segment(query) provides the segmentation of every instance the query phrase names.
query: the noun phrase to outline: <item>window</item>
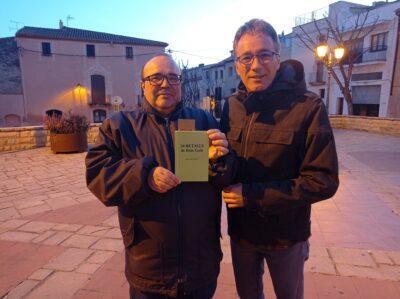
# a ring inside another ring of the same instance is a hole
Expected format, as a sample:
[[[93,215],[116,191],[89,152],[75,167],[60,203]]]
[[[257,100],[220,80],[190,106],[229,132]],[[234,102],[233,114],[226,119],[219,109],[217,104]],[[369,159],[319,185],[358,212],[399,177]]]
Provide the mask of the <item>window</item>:
[[[126,52],[126,58],[129,59],[133,59],[133,48],[131,47],[127,47],[125,48]]]
[[[45,56],[51,56],[51,46],[49,42],[42,42],[42,55]]]
[[[345,46],[348,50],[347,52],[346,50],[342,60],[344,64],[349,64],[349,62],[358,63],[362,63],[363,55],[363,43],[364,41],[362,37],[361,39],[359,39],[348,41],[345,42]]]
[[[353,111],[354,115],[367,116],[379,117],[379,104],[353,104]]]
[[[52,110],[47,110],[46,113],[47,116],[50,117],[61,117],[62,115],[62,111],[55,109],[50,109]]]
[[[231,77],[233,73],[233,67],[229,67],[228,70],[228,76]]]
[[[210,96],[210,90],[208,87],[206,90],[206,95],[209,96]]]
[[[223,70],[220,70],[220,78],[223,79]]]
[[[324,63],[322,61],[318,61],[317,64],[316,81],[316,82],[320,83],[324,82]]]
[[[379,108],[381,93],[381,85],[362,85],[360,86],[352,86],[353,108],[354,115],[369,116],[379,116]]]
[[[337,113],[338,115],[342,115],[343,113],[343,106],[344,98],[342,97],[338,97],[337,106]]]
[[[381,80],[382,78],[382,72],[374,72],[372,73],[365,73],[353,74],[351,78],[352,78],[352,81],[357,81],[374,80]]]
[[[388,32],[383,32],[385,33],[376,34],[371,36],[371,47],[370,51],[372,52],[377,51],[382,51],[387,50],[387,40]]]
[[[325,89],[320,89],[319,92],[321,100],[322,99],[326,98],[325,97]]]
[[[231,88],[231,90],[230,90],[232,94],[236,92],[236,88]]]
[[[86,47],[87,57],[95,57],[95,45],[89,44],[87,44]]]
[[[101,75],[92,75],[91,78],[91,90],[92,104],[97,105],[104,105],[106,104],[105,81],[105,77]]]
[[[221,101],[222,97],[222,87],[215,87],[215,98],[217,101]]]
[[[210,75],[209,71],[206,71],[206,79],[210,79]]]
[[[106,118],[106,111],[101,109],[97,109],[93,111],[93,119],[94,123],[102,123]]]
[[[215,74],[215,80],[219,79],[218,78],[218,71],[216,69]]]

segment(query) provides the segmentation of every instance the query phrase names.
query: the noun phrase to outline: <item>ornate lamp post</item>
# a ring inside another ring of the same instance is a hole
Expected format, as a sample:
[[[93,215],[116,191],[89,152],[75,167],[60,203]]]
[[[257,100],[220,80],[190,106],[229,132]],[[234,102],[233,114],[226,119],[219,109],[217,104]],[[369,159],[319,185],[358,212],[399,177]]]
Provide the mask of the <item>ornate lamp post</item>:
[[[335,66],[343,57],[345,52],[345,48],[341,45],[337,45],[333,48],[333,52],[332,49],[327,45],[329,44],[324,43],[316,47],[315,52],[316,50],[316,55],[325,65],[327,69],[328,74],[327,81],[327,87],[326,106],[328,114],[329,114],[329,105],[330,89],[331,73],[333,66]]]

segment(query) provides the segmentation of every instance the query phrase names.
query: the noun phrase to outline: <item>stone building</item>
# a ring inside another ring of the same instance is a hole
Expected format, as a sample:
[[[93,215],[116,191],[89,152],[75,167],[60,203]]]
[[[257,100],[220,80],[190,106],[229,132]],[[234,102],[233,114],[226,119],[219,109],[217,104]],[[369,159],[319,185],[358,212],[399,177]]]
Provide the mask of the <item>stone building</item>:
[[[45,115],[65,113],[69,111],[86,115],[91,122],[100,122],[114,112],[120,109],[133,109],[139,104],[141,93],[139,84],[141,68],[146,61],[157,53],[164,52],[167,43],[132,37],[66,27],[60,21],[60,29],[29,27],[24,27],[17,32],[15,37],[0,39],[0,125],[7,126],[41,124]]]

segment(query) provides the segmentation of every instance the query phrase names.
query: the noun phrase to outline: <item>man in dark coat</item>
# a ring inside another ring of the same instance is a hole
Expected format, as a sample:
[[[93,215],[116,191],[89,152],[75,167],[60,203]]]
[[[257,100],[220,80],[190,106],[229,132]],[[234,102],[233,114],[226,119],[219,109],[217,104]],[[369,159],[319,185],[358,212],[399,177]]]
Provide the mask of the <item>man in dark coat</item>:
[[[303,298],[303,276],[304,262],[308,257],[309,245],[311,204],[332,197],[338,188],[338,164],[334,138],[324,104],[315,94],[306,90],[303,67],[300,62],[292,60],[280,63],[279,42],[276,32],[271,25],[262,20],[253,19],[239,28],[234,39],[235,67],[241,79],[238,91],[230,97],[225,106],[221,121],[221,128],[227,135],[228,141],[237,155],[239,164],[234,184],[224,189],[223,198],[228,208],[228,228],[231,239],[232,258],[237,290],[241,299],[255,299],[264,298],[262,278],[264,271],[264,259],[267,263],[277,297],[286,299]]]
[[[118,206],[119,218],[126,254],[126,276],[130,286],[131,298],[211,298],[215,291],[222,253],[220,247],[220,222],[221,202],[219,198],[222,187],[230,181],[227,161],[229,157],[226,136],[218,130],[216,121],[210,114],[198,109],[183,107],[181,101],[181,71],[169,55],[161,54],[148,61],[143,68],[141,86],[146,100],[140,109],[133,111],[124,111],[116,114],[105,121],[99,131],[99,136],[95,146],[88,153],[86,159],[86,176],[88,188],[107,206]],[[194,119],[196,130],[206,130],[210,141],[210,182],[181,183],[174,173],[174,132],[177,128],[178,119]]]

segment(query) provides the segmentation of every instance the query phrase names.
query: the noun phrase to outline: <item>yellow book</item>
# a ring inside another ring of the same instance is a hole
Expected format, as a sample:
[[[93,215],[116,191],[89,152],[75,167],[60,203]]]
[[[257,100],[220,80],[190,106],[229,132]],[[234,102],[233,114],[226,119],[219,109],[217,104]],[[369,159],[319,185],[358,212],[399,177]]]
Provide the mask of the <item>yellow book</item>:
[[[208,158],[209,140],[206,131],[175,131],[175,175],[183,182],[204,182],[208,181],[208,168],[209,162]]]

